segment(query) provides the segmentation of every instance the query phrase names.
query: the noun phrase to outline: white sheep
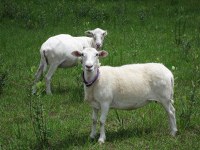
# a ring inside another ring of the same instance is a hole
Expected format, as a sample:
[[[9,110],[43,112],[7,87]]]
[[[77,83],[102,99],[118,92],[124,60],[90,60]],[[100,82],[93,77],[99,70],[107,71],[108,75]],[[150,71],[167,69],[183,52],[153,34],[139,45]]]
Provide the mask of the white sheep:
[[[45,77],[46,81],[46,92],[47,94],[51,94],[51,88],[50,84],[51,78],[58,67],[59,68],[65,68],[72,67],[76,65],[78,61],[77,57],[72,56],[71,53],[73,50],[77,50],[82,51],[84,47],[93,47],[99,50],[102,46],[103,44],[104,38],[107,34],[107,31],[105,31],[99,28],[95,28],[97,29],[85,31],[85,34],[90,37],[81,36],[83,37],[74,37],[70,35],[66,34],[62,34],[51,37],[45,42],[42,45],[40,51],[41,58],[39,66],[37,71],[35,75],[35,79],[32,91],[33,94],[36,93],[36,84],[40,79],[41,76],[46,70],[48,64],[50,66],[48,72]]]
[[[171,133],[174,137],[177,131],[175,114],[175,110],[173,106],[173,89],[174,81],[173,74],[164,65],[157,63],[135,64],[126,65],[118,67],[104,66],[98,67],[98,57],[106,57],[108,53],[105,51],[98,51],[93,48],[87,48],[82,51],[75,51],[71,54],[77,57],[82,57],[82,61],[84,85],[85,99],[93,108],[93,113],[92,117],[93,121],[93,124],[90,136],[91,138],[95,138],[96,132],[96,127],[98,111],[101,110],[100,123],[100,136],[98,141],[103,144],[106,138],[105,133],[105,129],[104,127],[107,115],[110,108],[123,109],[135,109],[143,106],[152,101],[157,101],[163,106],[167,113],[169,118],[169,122],[171,130]]]

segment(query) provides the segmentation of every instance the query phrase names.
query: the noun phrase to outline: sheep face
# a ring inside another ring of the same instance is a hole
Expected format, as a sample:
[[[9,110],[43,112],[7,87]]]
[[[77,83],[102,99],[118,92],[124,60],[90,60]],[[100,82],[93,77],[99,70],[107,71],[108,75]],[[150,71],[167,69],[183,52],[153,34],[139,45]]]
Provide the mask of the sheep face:
[[[86,71],[93,72],[95,69],[99,67],[99,61],[98,59],[102,57],[106,57],[108,54],[107,52],[103,50],[101,51],[97,51],[96,49],[92,48],[85,48],[82,52],[80,51],[73,51],[72,54],[74,56],[83,58],[82,59],[82,65],[84,70]]]
[[[103,44],[104,38],[107,34],[107,31],[103,30],[99,28],[97,28],[93,30],[89,30],[85,32],[86,35],[93,38],[93,44],[92,44],[95,49],[100,50],[100,48],[101,48]]]

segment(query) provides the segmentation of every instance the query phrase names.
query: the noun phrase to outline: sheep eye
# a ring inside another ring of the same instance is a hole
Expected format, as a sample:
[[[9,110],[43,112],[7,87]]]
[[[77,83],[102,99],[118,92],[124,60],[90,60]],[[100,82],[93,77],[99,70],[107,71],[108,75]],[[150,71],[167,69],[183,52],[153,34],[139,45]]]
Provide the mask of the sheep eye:
[[[98,52],[96,55],[97,56],[99,56]]]
[[[83,52],[81,55],[82,56],[84,56]]]

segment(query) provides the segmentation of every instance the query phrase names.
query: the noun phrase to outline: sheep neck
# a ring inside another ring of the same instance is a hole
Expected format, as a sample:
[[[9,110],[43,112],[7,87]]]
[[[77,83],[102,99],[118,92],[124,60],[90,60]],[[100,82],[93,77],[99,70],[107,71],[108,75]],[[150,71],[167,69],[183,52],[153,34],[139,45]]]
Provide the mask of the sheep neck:
[[[91,47],[95,48],[95,42],[93,38],[91,38]]]
[[[85,71],[85,73],[83,70],[82,78],[83,76],[83,81],[86,86],[87,87],[91,86],[94,82],[95,84],[96,79],[97,80],[99,76],[99,68],[97,68],[92,72]]]

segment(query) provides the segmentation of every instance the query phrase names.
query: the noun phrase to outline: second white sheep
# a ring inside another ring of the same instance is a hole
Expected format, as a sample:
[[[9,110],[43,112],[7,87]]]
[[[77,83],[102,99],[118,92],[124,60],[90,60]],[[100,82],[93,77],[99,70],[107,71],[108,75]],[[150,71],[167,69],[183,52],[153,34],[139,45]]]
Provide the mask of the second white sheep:
[[[37,71],[35,75],[35,79],[33,88],[32,93],[36,93],[36,85],[39,80],[40,80],[41,74],[45,72],[48,65],[49,65],[49,69],[48,72],[45,77],[46,83],[46,92],[47,94],[51,94],[51,84],[50,86],[51,79],[54,73],[57,69],[58,68],[65,68],[72,67],[76,65],[78,61],[77,57],[72,56],[71,53],[72,51],[77,50],[82,51],[84,47],[93,47],[99,50],[102,46],[103,44],[104,38],[107,34],[107,31],[98,28],[95,29],[86,31],[85,34],[90,37],[81,36],[83,37],[74,37],[68,34],[62,34],[51,37],[45,42],[42,45],[40,51],[40,55],[41,57],[39,66]]]

